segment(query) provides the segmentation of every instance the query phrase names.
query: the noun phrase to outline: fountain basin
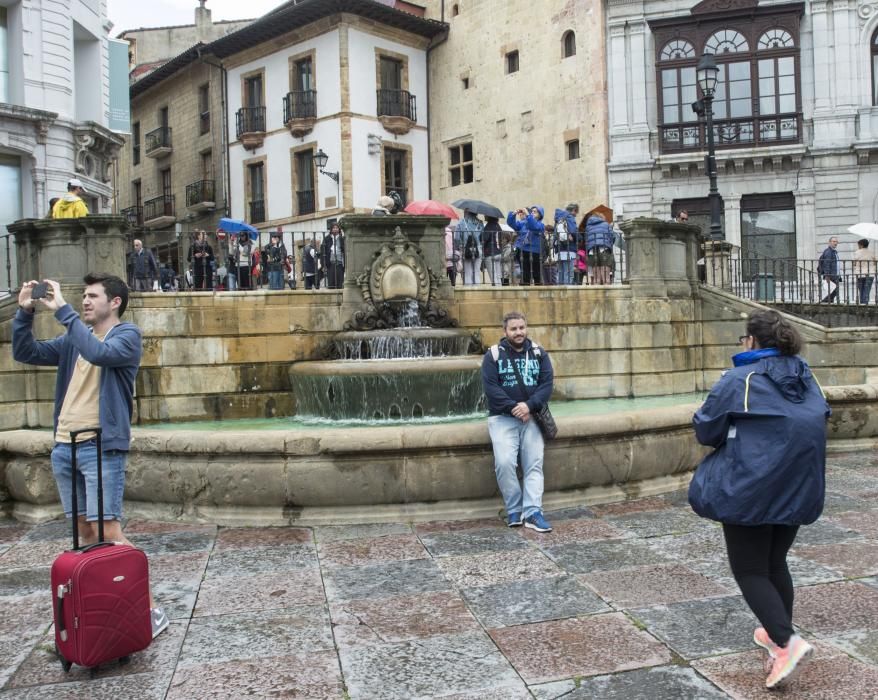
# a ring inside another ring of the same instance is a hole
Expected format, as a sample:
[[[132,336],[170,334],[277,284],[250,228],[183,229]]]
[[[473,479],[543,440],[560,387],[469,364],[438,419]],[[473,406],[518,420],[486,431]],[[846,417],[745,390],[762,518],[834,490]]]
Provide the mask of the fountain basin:
[[[503,507],[496,488],[491,445],[484,418],[464,423],[313,430],[246,431],[217,429],[211,432],[135,428],[128,468],[125,510],[127,516],[234,524],[295,524],[476,517],[496,513]],[[696,443],[690,422],[699,402],[653,409],[557,417],[561,436],[547,446],[545,458],[546,508],[636,497],[683,486],[706,450]],[[31,521],[57,516],[60,512],[49,456],[53,441],[50,430],[14,430],[0,433],[0,490],[16,518]],[[829,426],[829,450],[842,451],[874,446],[878,431],[878,385],[830,386],[825,389],[833,411]]]
[[[289,369],[290,380],[296,401],[296,416],[320,417],[335,420],[405,419],[473,414],[483,408],[484,400],[480,374],[481,356],[463,357],[418,358],[383,360],[345,360],[296,362]]]

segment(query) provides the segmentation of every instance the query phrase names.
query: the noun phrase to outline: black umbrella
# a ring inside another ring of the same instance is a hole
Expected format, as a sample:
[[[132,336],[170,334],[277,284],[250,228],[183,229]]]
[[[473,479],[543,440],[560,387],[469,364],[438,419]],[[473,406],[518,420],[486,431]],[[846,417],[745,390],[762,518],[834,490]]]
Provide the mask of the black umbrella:
[[[477,214],[481,214],[485,216],[501,219],[505,218],[503,213],[499,208],[479,200],[465,199],[459,199],[452,202],[452,206],[462,210],[467,210]]]

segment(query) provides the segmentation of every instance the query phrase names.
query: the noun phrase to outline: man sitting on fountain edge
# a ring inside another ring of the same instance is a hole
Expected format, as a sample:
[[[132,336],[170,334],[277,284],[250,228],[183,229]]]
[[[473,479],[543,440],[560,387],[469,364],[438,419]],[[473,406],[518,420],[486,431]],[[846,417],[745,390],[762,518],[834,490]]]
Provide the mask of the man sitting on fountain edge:
[[[485,354],[482,364],[482,381],[489,408],[488,426],[494,454],[496,479],[504,500],[508,527],[515,527],[523,525],[538,532],[549,532],[553,529],[542,514],[544,439],[533,415],[550,401],[553,385],[553,370],[549,356],[542,348],[527,338],[527,320],[521,312],[513,311],[506,314],[503,319],[505,337]],[[524,483],[519,482],[516,471],[520,456]]]

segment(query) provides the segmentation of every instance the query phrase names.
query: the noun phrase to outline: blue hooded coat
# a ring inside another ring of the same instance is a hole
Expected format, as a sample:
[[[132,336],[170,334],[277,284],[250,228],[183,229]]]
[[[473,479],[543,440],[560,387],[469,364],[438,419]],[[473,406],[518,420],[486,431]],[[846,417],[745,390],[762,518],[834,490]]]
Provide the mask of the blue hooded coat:
[[[715,449],[699,465],[689,487],[689,503],[698,515],[728,524],[752,526],[766,524],[800,525],[814,522],[822,513],[825,490],[826,423],[830,410],[823,393],[805,361],[797,356],[764,356],[765,350],[741,354],[756,358],[754,362],[728,370],[711,391],[705,402],[692,419],[698,441]]]
[[[554,216],[555,226],[555,232],[554,237],[560,252],[567,252],[572,254],[571,257],[575,258],[578,247],[579,239],[578,227],[574,216],[569,210],[556,208]],[[567,238],[566,242],[560,240],[558,232],[558,222],[563,220],[566,226]]]
[[[540,218],[536,219],[530,212],[525,219],[520,221],[515,217],[515,212],[509,212],[507,219],[507,224],[513,229],[519,233],[513,247],[527,253],[540,254],[542,249],[542,243],[545,231],[545,226],[542,221],[544,214],[544,209],[534,204],[540,213]]]
[[[598,246],[603,246],[611,249],[614,244],[615,235],[610,224],[600,217],[595,215],[590,215],[586,222],[586,250],[588,251]]]

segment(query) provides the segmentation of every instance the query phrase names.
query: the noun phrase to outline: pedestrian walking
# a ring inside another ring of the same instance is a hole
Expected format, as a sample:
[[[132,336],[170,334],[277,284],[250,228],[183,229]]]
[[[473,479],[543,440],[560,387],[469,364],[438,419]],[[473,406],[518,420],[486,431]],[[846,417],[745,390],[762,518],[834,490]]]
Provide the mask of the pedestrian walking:
[[[130,544],[123,534],[121,523],[127,458],[130,447],[134,388],[142,353],[142,334],[136,324],[120,321],[128,304],[129,290],[123,279],[102,273],[90,273],[84,278],[85,288],[82,298],[82,317],[64,300],[59,282],[44,280],[48,292],[38,299],[34,298],[38,283],[34,280],[23,284],[18,299],[19,308],[13,322],[13,356],[16,361],[36,365],[57,367],[54,409],[54,446],[51,453],[51,462],[63,510],[68,518],[76,517],[80,540],[85,546],[98,541],[97,467],[102,462],[105,540]],[[37,302],[52,313],[66,331],[52,340],[39,341],[34,338],[33,328]],[[102,429],[101,462],[97,453],[96,432],[82,433],[78,439],[76,452],[77,504],[72,503],[72,461],[71,432],[98,427]],[[149,594],[153,638],[169,626],[168,617]]]
[[[482,382],[489,409],[488,429],[493,448],[496,478],[503,498],[509,527],[525,526],[538,532],[550,532],[552,528],[542,513],[544,438],[533,416],[549,402],[553,386],[553,369],[548,353],[527,337],[527,322],[524,314],[513,310],[503,317],[504,338],[485,353],[481,367]],[[519,482],[516,469],[520,462],[524,481]]]
[[[860,304],[868,304],[871,290],[878,265],[878,258],[876,258],[875,252],[869,250],[869,240],[864,238],[858,241],[858,248],[854,255],[854,264],[857,283],[858,297]]]
[[[129,264],[128,264],[130,284],[134,291],[141,292],[153,291],[154,287],[159,275],[158,266],[152,252],[144,249],[141,239],[134,239],[133,244],[134,249],[129,255]]]
[[[792,622],[794,590],[786,558],[800,526],[815,522],[823,510],[825,484],[826,424],[831,410],[806,361],[798,355],[803,344],[797,330],[775,310],[755,311],[748,317],[745,334],[739,338],[744,350],[733,356],[734,367],[724,373],[692,420],[698,442],[715,449],[700,464],[689,486],[689,501],[696,514],[722,523],[730,567],[745,600],[762,625],[754,631],[754,642],[768,652],[766,687],[772,688],[790,681],[813,652],[812,646],[795,633]]]
[[[579,235],[575,217],[579,214],[579,205],[575,203],[569,203],[564,210],[555,209],[554,241],[558,251],[558,285],[569,285],[574,284],[574,274],[579,242]]]
[[[482,239],[484,226],[475,213],[465,209],[463,218],[458,223],[455,233],[455,247],[459,250],[463,265],[463,285],[473,285],[480,282],[480,274]]]
[[[837,250],[838,239],[834,236],[829,239],[828,245],[821,255],[818,261],[817,271],[821,278],[827,285],[827,294],[821,299],[821,303],[826,302],[838,301],[838,290],[841,279],[838,273],[839,265],[839,258]]]

